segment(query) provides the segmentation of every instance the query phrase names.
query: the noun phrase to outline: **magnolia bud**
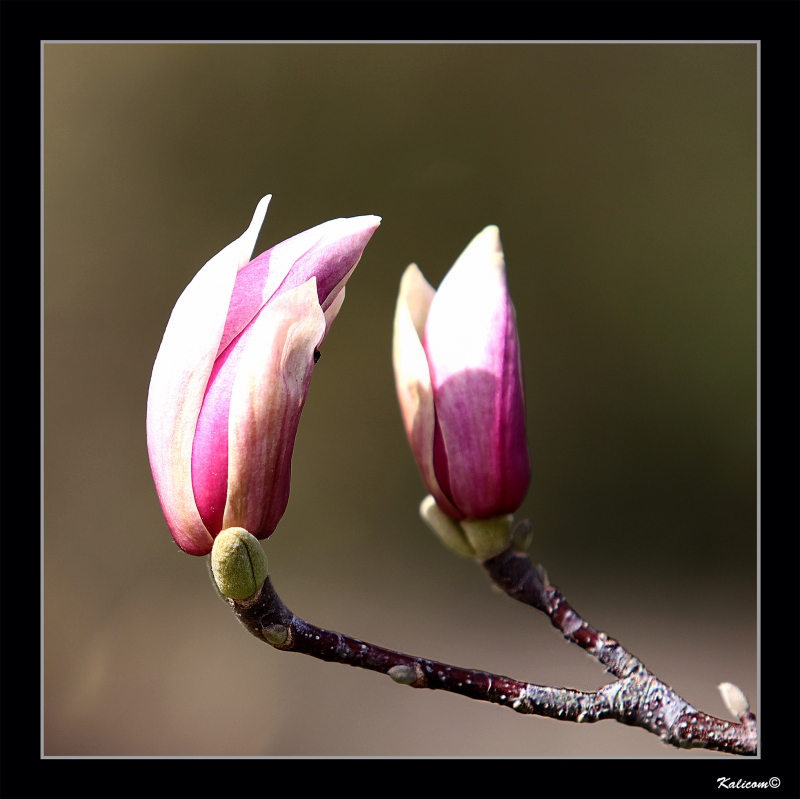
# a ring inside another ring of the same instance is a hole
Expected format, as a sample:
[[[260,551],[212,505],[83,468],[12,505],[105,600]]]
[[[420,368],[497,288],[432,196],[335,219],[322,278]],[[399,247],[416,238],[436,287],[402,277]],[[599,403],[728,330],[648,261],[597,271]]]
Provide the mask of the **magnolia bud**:
[[[211,563],[214,579],[221,593],[234,600],[244,600],[255,594],[262,586],[268,575],[268,564],[266,555],[258,540],[245,529],[238,527],[232,527],[221,531],[214,540],[211,556]]]
[[[270,537],[284,513],[289,499],[292,454],[296,433],[320,346],[344,300],[345,285],[381,219],[374,215],[332,220],[292,237],[250,261],[270,197],[260,200],[248,231],[206,263],[186,288],[173,309],[153,369],[147,405],[147,444],[155,485],[169,529],[181,550],[200,557],[211,552],[214,538],[225,528],[243,527],[260,540]]]
[[[394,320],[393,361],[398,398],[408,439],[425,485],[442,511],[453,520],[492,518],[517,511],[527,492],[531,474],[525,424],[524,386],[515,312],[507,287],[504,259],[497,226],[488,226],[472,240],[435,291],[415,264],[408,266],[401,281]]]

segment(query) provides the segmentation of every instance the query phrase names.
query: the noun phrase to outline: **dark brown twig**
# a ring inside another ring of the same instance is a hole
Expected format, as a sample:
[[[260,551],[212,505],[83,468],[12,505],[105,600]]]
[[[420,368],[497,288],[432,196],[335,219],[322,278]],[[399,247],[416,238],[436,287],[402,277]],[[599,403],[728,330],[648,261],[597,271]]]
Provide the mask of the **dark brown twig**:
[[[757,751],[757,728],[755,715],[746,710],[741,715],[739,724],[722,720],[701,712],[680,697],[675,691],[652,674],[639,659],[629,653],[616,641],[589,625],[568,603],[559,589],[551,585],[542,566],[533,564],[528,555],[511,545],[482,563],[493,582],[512,598],[542,611],[567,640],[579,646],[598,660],[608,672],[619,679],[618,685],[635,685],[628,719],[623,722],[643,727],[659,735],[667,743],[681,747],[701,747],[743,755],[755,755]]]
[[[608,719],[643,728],[660,735],[663,741],[678,747],[704,747],[734,754],[753,755],[756,751],[755,717],[746,712],[740,724],[718,720],[696,710],[650,673],[637,659],[627,654],[619,644],[594,630],[575,614],[558,591],[542,579],[543,570],[536,571],[527,556],[505,550],[483,564],[495,582],[512,597],[543,610],[566,636],[596,656],[619,680],[593,692],[536,685],[493,674],[453,666],[400,653],[311,625],[295,616],[280,599],[269,578],[254,596],[244,601],[228,600],[240,622],[258,639],[269,643],[277,649],[304,653],[326,661],[339,662],[389,675],[394,681],[413,687],[447,691],[505,706],[521,713],[539,715],[563,720],[588,723]]]

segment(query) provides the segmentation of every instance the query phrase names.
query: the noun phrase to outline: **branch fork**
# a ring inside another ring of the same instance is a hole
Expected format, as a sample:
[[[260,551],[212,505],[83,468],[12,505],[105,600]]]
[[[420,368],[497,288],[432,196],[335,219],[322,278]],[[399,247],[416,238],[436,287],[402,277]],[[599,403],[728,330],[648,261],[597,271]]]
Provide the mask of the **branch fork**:
[[[512,535],[509,543],[486,559],[476,558],[495,585],[511,598],[544,612],[565,638],[593,656],[617,680],[594,692],[526,683],[504,676],[459,667],[386,649],[336,632],[325,630],[296,617],[281,600],[268,575],[256,593],[247,599],[226,598],[236,616],[251,634],[281,651],[299,652],[325,661],[342,663],[388,675],[395,682],[415,688],[447,691],[508,707],[516,712],[587,724],[610,719],[655,733],[667,744],[682,748],[705,748],[737,755],[756,756],[758,737],[756,720],[741,689],[727,682],[719,687],[728,708],[739,723],[722,720],[699,711],[658,678],[618,642],[592,627],[570,606],[559,589],[550,584],[544,569],[517,547],[531,539],[525,527],[524,535]]]

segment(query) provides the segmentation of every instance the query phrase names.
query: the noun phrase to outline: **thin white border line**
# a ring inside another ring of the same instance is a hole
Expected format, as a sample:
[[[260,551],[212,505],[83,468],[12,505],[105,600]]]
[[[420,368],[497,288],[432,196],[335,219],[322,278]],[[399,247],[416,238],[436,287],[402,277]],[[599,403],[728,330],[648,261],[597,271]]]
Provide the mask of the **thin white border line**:
[[[756,334],[757,342],[756,385],[757,465],[757,628],[757,698],[760,717],[758,727],[758,758],[762,758],[762,727],[763,723],[762,686],[762,631],[761,627],[762,609],[762,583],[761,534],[762,528],[761,479],[762,475],[761,462],[761,46],[758,42],[756,56],[756,188],[757,193],[756,222]]]
[[[40,632],[40,754],[44,756],[45,703],[44,686],[44,655],[45,649],[44,632],[45,626],[44,581],[44,554],[45,550],[44,533],[44,381],[44,176],[44,48],[43,43],[40,47],[40,299],[40,470]]]
[[[378,39],[352,40],[345,39],[295,40],[194,40],[190,39],[182,40],[128,40],[124,39],[92,40],[49,40],[40,40],[41,44],[256,44],[301,44],[305,45],[324,44],[451,44],[567,44],[571,45],[590,44],[760,44],[760,39],[726,40],[687,39],[683,40],[612,40],[520,40],[516,39],[500,40],[482,40],[400,39],[392,39],[382,40]]]

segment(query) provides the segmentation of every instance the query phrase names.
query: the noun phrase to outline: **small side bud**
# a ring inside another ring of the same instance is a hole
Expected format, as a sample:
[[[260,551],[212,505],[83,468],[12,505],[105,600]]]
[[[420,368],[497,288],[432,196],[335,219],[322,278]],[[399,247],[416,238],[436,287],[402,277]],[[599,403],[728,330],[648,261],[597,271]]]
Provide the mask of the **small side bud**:
[[[286,626],[279,624],[271,624],[263,627],[262,629],[262,633],[265,639],[273,646],[279,646],[286,642],[289,634],[289,630]]]
[[[392,680],[399,684],[408,685],[414,682],[417,677],[415,669],[411,666],[405,665],[398,665],[393,667],[387,672]]]
[[[512,534],[512,544],[517,550],[523,552],[528,550],[532,542],[533,536],[532,523],[527,519],[523,519],[515,525]]]
[[[511,524],[513,520],[513,516],[509,514],[485,519],[464,519],[459,523],[474,550],[478,559],[485,560],[495,555],[507,547],[511,539]]]
[[[739,720],[749,709],[749,703],[743,691],[737,686],[729,682],[724,682],[717,686],[724,703],[731,714]]]
[[[211,554],[212,574],[219,590],[226,596],[235,600],[243,600],[249,598],[261,588],[268,574],[268,564],[266,555],[258,540],[243,528],[233,527],[221,531],[215,538]]]
[[[440,509],[432,495],[428,495],[421,503],[419,511],[422,518],[443,544],[456,553],[465,557],[474,558],[476,553],[468,541],[458,522],[448,516]]]

